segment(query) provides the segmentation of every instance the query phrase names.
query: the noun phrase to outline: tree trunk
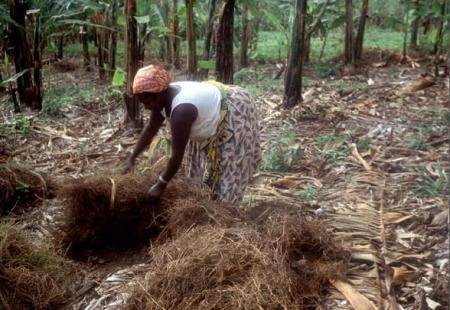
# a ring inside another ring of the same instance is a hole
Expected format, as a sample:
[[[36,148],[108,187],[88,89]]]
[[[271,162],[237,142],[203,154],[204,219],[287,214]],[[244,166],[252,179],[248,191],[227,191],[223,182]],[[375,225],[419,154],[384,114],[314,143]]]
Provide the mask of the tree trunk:
[[[175,68],[179,69],[180,67],[180,45],[179,30],[179,26],[178,5],[178,0],[173,0],[172,5],[172,15],[173,19],[172,23],[172,27],[173,41],[172,39],[173,48],[172,50],[173,54],[172,59],[173,57],[173,63],[175,67]]]
[[[311,41],[312,36],[316,31],[321,20],[326,11],[326,9],[330,1],[331,0],[326,0],[322,5],[320,12],[317,15],[315,19],[308,29],[306,31],[305,38],[305,42],[304,63],[308,63],[310,59]]]
[[[252,19],[251,24],[252,24],[250,28],[251,28],[250,33],[250,45],[251,49],[256,51],[258,46],[259,32],[259,30],[261,22],[262,17],[261,16],[257,16]]]
[[[58,47],[57,51],[56,58],[60,60],[63,59],[63,54],[64,54],[63,50],[64,44],[64,35],[59,35],[57,43],[58,43]]]
[[[117,23],[118,17],[118,7],[117,0],[112,0],[111,9],[111,28],[115,30],[111,34],[110,58],[110,72],[111,78],[114,74],[114,72],[116,68],[116,64],[117,44],[117,35],[118,27]]]
[[[368,14],[369,0],[363,0],[362,3],[361,7],[361,11],[357,34],[355,44],[355,60],[359,60],[362,58],[364,41],[364,37],[365,31],[366,21]]]
[[[440,56],[441,48],[443,33],[444,19],[445,17],[447,0],[442,0],[441,3],[441,15],[439,19],[437,30],[435,43],[433,51],[435,55],[435,76],[438,77],[439,75],[439,68]]]
[[[440,16],[438,21],[436,34],[435,41],[433,49],[433,54],[435,55],[439,54],[440,45],[441,45],[443,29],[445,12],[446,4],[447,1],[445,0],[441,0],[441,16]]]
[[[312,35],[308,36],[308,35],[305,36],[304,51],[304,56],[303,64],[306,64],[310,62],[311,43],[311,39]]]
[[[166,34],[165,37],[165,51],[166,53],[165,58],[167,62],[167,63],[172,64],[173,62],[173,53],[172,49],[173,47],[172,38],[173,38],[172,34]],[[170,29],[169,17],[170,13],[169,0],[162,0],[162,7],[164,14],[163,13],[164,17],[165,26]]]
[[[420,16],[415,16],[417,17],[413,20],[411,28],[411,33],[410,46],[411,48],[416,49],[418,46],[418,39],[420,20]],[[417,13],[418,10],[419,8],[419,0],[413,0],[413,4]]]
[[[248,66],[248,45],[250,32],[249,27],[248,13],[248,9],[247,5],[244,5],[242,13],[242,32],[241,36],[240,57],[240,68],[243,68]]]
[[[146,35],[147,29],[147,24],[144,24],[138,31],[139,35],[138,36],[138,45],[137,49],[138,57],[138,65],[136,66],[140,67],[143,66],[145,55],[145,48],[148,37],[147,33]]]
[[[135,127],[137,128],[142,126],[142,121],[140,115],[139,103],[133,95],[132,87],[135,75],[138,69],[138,51],[137,24],[135,19],[136,13],[136,0],[126,0],[125,3],[126,28],[125,29],[126,55],[127,88],[125,95],[125,104],[126,108],[125,119],[125,123],[129,126]]]
[[[6,90],[5,86],[1,85],[0,86],[0,93],[2,93],[6,91]],[[3,82],[3,78],[1,70],[0,71],[0,83]]]
[[[218,29],[217,28],[216,69],[217,80],[226,84],[232,84],[234,71],[233,64],[233,40],[234,18],[234,10],[235,0],[224,0],[220,13]]]
[[[408,1],[406,2],[405,15],[404,34],[403,45],[402,58],[405,59],[407,54],[407,39],[408,35],[409,19],[409,14],[410,2]]]
[[[285,87],[283,103],[285,108],[290,108],[302,101],[302,76],[305,47],[305,24],[306,16],[307,0],[296,0],[294,21],[292,35],[291,49],[285,79]]]
[[[103,31],[99,31],[97,28],[97,43],[98,63],[98,69],[99,77],[102,81],[105,77],[105,66],[103,48],[103,39],[102,41],[103,35],[101,35],[101,33]]]
[[[83,50],[83,56],[84,62],[83,60],[84,68],[89,71],[90,69],[90,60],[89,47],[87,30],[87,26],[85,25],[84,25],[80,27],[80,39],[82,44]]]
[[[43,86],[42,73],[42,56],[41,52],[42,42],[42,36],[40,32],[40,16],[36,16],[36,19],[34,33],[33,47],[34,69],[33,75],[34,77],[35,89],[34,98],[35,96],[35,101],[40,106],[36,107],[40,110],[42,108],[42,104],[44,92]]]
[[[37,97],[36,86],[32,78],[31,70],[32,70],[34,66],[31,52],[26,35],[25,28],[25,16],[28,8],[26,1],[16,0],[9,0],[10,17],[20,26],[13,24],[10,25],[11,31],[10,39],[14,50],[14,58],[16,73],[23,73],[22,76],[17,79],[17,88],[19,95],[19,100],[28,107],[32,109],[39,110],[42,108],[42,98]]]
[[[193,10],[194,0],[186,0],[186,27],[188,46],[187,64],[188,68],[188,79],[192,80],[196,79],[197,68],[196,57],[196,38],[195,33],[194,14]]]
[[[324,36],[323,41],[323,42],[319,56],[318,60],[319,62],[321,61],[324,54],[324,51],[326,46],[327,40],[327,36]]]
[[[106,70],[107,64],[109,69],[110,54],[109,56],[110,40],[111,31],[109,30],[104,29],[102,32],[103,37],[102,42],[103,47],[102,49],[103,53],[103,57],[105,72],[106,74]],[[111,27],[111,24],[106,10],[105,9],[103,16],[103,23],[102,25],[109,27]]]
[[[11,99],[13,103],[14,109],[14,113],[21,113],[22,111],[20,105],[17,101],[16,92],[13,87],[12,84],[13,83],[7,83],[9,84],[8,87],[10,93]]]
[[[345,26],[346,24],[345,31],[345,44],[344,57],[344,61],[346,65],[350,65],[353,69],[354,65],[354,47],[353,20],[353,7],[352,0],[345,0],[345,21],[346,19]]]
[[[208,18],[205,31],[205,38],[203,54],[203,60],[208,61],[210,58],[211,50],[211,46],[212,36],[214,28],[214,13],[216,8],[217,2],[217,0],[210,0],[209,3],[209,9]],[[201,74],[204,79],[208,76],[208,69],[202,69]]]
[[[103,81],[105,77],[105,55],[104,51],[105,47],[108,48],[104,45],[105,43],[104,37],[105,39],[104,29],[96,28],[95,34],[96,38],[97,46],[97,57],[98,63],[97,61],[99,77]],[[99,25],[104,25],[105,23],[104,16],[104,12],[97,12],[94,17],[94,22]]]

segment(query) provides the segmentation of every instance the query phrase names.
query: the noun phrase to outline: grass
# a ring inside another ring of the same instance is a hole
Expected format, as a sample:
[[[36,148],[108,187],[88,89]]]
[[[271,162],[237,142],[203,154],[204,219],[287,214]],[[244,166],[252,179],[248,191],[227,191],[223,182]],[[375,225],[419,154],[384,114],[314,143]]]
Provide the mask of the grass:
[[[14,136],[17,134],[24,135],[28,135],[31,131],[31,119],[24,115],[19,113],[9,117],[0,125],[0,135],[5,137],[9,137]]]
[[[286,36],[280,32],[274,32],[262,31],[259,33],[257,49],[250,51],[249,56],[251,60],[259,63],[268,62],[278,62],[283,61],[287,58],[287,54],[288,48]]]
[[[81,43],[75,43],[71,44],[64,45],[64,58],[81,57],[83,56],[83,49]],[[121,67],[125,66],[124,65],[125,42],[118,40],[117,45],[116,66]],[[97,54],[97,47],[95,47],[94,43],[90,41],[89,44],[89,52],[91,59],[91,64],[94,65],[94,59]],[[45,54],[55,54],[55,47],[50,46],[45,49]]]
[[[315,140],[316,145],[320,148],[322,149],[328,144],[333,143],[338,141],[339,137],[333,133],[334,134],[330,134],[322,135],[318,136]]]
[[[258,62],[271,62],[283,60],[287,57],[288,46],[286,36],[280,32],[269,32],[261,31],[257,50],[250,53],[251,59]],[[364,48],[376,48],[393,51],[401,51],[403,44],[403,33],[380,28],[368,25],[365,35]],[[323,55],[321,61],[326,61],[334,58],[342,54],[344,47],[344,32],[338,29],[329,33]],[[318,62],[323,43],[322,38],[314,37],[311,42],[311,47],[310,56],[313,63]]]
[[[431,129],[427,127],[421,127],[417,129],[416,133],[412,136],[407,137],[406,140],[409,147],[416,150],[423,150],[427,148],[426,143],[428,140],[430,136]]]
[[[442,196],[448,194],[448,178],[446,173],[438,162],[437,172],[438,170],[438,176],[432,175],[423,168],[418,170],[421,176],[419,181],[414,184],[413,189],[417,197],[424,198],[432,198]]]
[[[331,90],[332,89],[338,89],[346,91],[355,91],[355,90],[362,93],[367,93],[369,90],[368,84],[365,82],[355,81],[341,80],[337,80],[332,82],[327,83],[324,87]]]
[[[295,143],[295,134],[292,125],[285,124],[278,130],[273,138],[269,143],[264,155],[261,169],[265,171],[270,171],[287,172],[299,164],[301,160],[301,155],[299,151],[299,145]]]
[[[437,124],[443,126],[448,126],[449,122],[450,116],[448,109],[444,108],[435,107],[424,111],[424,117],[428,119],[436,119]]]
[[[303,200],[310,201],[308,200],[313,200],[317,198],[319,193],[319,188],[313,185],[309,184],[304,189],[300,191],[295,193],[296,196]]]
[[[345,160],[348,158],[349,154],[349,149],[347,145],[345,144],[341,144],[337,146],[333,146],[332,148],[325,151],[325,156],[329,159],[333,160],[334,161]]]
[[[97,91],[94,87],[89,88],[85,87],[78,87],[68,88],[63,86],[59,87],[51,86],[46,89],[46,93],[44,97],[43,107],[42,111],[45,116],[60,116],[69,106],[77,104],[81,102],[94,100],[98,96]]]
[[[249,58],[255,63],[281,62],[286,60],[288,53],[290,37],[279,31],[261,31],[259,34],[257,48],[249,50]],[[401,51],[403,42],[403,33],[369,25],[366,31],[364,46],[366,48],[377,48],[394,51]],[[344,33],[341,28],[329,32],[327,41],[321,61],[325,62],[334,58],[342,54],[344,46]],[[314,37],[311,42],[311,63],[316,63],[318,62],[323,43],[322,38]],[[65,46],[64,53],[66,57],[78,56],[82,55],[82,47],[80,43],[75,43]],[[159,40],[155,39],[150,41],[146,49],[147,57],[158,57],[160,44]],[[118,52],[118,66],[123,66],[125,46],[123,41],[119,41],[117,50]],[[196,51],[198,56],[202,55],[204,43],[202,38],[198,38],[196,44]],[[186,40],[181,40],[181,56],[185,57],[187,50],[187,44]],[[239,46],[235,44],[234,49],[235,60],[236,64],[240,53]],[[97,53],[96,47],[90,41],[89,48],[91,56]],[[333,75],[328,68],[322,68],[322,75]],[[50,45],[46,50],[47,53],[54,53],[55,47]],[[425,40],[424,45],[430,45]],[[445,39],[444,46],[449,39]]]
[[[268,78],[262,78],[264,79],[259,79],[255,81],[247,80],[249,81],[244,81],[242,84],[252,96],[257,97],[257,96],[261,96],[266,93],[276,93],[278,94],[283,93],[284,83],[283,79],[279,79],[275,80]]]
[[[316,146],[321,149],[325,156],[327,158],[334,161],[345,160],[349,155],[349,149],[346,143],[345,144],[346,137],[340,136],[334,134],[329,134],[318,136],[315,140]]]

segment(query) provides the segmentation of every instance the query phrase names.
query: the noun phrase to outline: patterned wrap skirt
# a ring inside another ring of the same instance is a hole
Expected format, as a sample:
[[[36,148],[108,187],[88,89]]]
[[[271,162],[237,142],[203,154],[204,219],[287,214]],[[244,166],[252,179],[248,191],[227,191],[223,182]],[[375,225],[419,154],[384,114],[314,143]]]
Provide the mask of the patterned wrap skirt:
[[[226,87],[226,98],[221,110],[226,112],[216,134],[208,144],[191,140],[188,145],[187,154],[186,174],[197,184],[206,183],[211,189],[219,200],[234,205],[239,204],[244,194],[245,190],[261,161],[260,131],[256,106],[255,102],[245,89],[238,86],[230,85]],[[214,147],[210,146],[214,143]]]

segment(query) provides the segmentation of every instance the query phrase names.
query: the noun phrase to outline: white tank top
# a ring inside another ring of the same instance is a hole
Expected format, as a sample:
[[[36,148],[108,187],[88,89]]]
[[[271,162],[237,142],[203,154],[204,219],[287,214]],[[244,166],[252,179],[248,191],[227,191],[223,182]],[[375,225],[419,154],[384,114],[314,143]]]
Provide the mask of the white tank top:
[[[171,114],[178,105],[185,103],[189,103],[197,107],[198,115],[192,126],[190,134],[190,139],[200,141],[208,138],[214,135],[216,132],[220,117],[220,112],[222,96],[220,90],[215,86],[211,84],[198,82],[187,81],[185,82],[174,82],[169,85],[176,86],[181,90],[174,98],[172,102]]]

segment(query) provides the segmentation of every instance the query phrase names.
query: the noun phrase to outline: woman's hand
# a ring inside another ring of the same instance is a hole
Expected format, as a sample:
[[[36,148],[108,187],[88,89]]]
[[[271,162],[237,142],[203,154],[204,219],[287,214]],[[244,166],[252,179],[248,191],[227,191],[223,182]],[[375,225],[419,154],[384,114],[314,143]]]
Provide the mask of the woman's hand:
[[[148,190],[147,195],[147,201],[151,203],[153,203],[159,200],[161,195],[167,186],[168,185],[160,181],[159,181],[155,184]]]

